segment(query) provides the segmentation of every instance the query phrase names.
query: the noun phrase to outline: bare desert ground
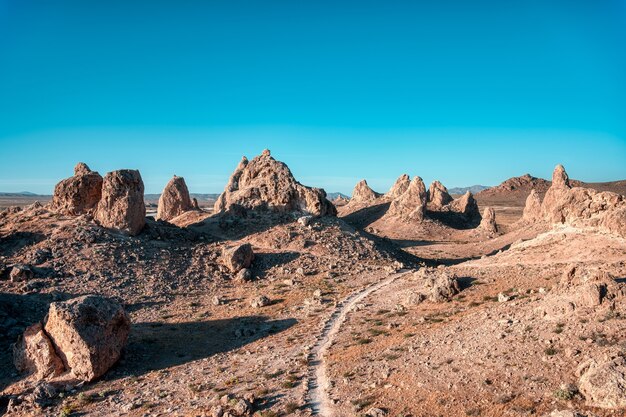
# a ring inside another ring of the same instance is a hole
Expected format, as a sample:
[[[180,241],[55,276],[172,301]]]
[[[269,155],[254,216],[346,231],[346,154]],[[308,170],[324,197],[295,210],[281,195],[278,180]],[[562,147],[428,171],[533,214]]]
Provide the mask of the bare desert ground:
[[[622,416],[626,415],[626,181],[589,185],[569,179],[563,167],[556,167],[552,182],[524,176],[474,195],[451,196],[440,182],[427,188],[420,178],[403,175],[386,194],[374,192],[364,180],[357,185],[351,199],[330,201],[324,191],[299,184],[286,166],[266,152],[250,160],[242,159],[215,205],[196,203],[181,178],[174,177],[157,200],[145,200],[140,172],[125,169],[101,176],[82,164],[56,187],[53,198],[27,205],[15,199],[0,215],[0,410],[10,416],[277,416]]]

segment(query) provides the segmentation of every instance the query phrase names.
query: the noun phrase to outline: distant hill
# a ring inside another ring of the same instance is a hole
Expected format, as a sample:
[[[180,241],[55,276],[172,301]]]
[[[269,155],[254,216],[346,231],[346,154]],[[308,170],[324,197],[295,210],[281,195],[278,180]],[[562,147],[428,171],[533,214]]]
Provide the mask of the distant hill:
[[[448,191],[451,194],[464,194],[468,191],[469,191],[473,194],[475,194],[486,189],[490,188],[489,186],[479,185],[471,185],[473,186],[465,187],[459,187],[449,188]]]
[[[551,185],[551,181],[526,174],[518,177],[509,178],[497,186],[485,189],[476,194],[477,198],[491,197],[511,195],[518,195],[527,196],[533,188],[540,194],[544,194]],[[621,194],[626,194],[626,180],[597,183],[587,183],[570,178],[569,182],[572,187],[582,187],[591,188],[600,191],[609,191]]]
[[[41,195],[27,191],[23,191],[19,192],[0,192],[0,196],[5,197],[52,197],[49,195]]]

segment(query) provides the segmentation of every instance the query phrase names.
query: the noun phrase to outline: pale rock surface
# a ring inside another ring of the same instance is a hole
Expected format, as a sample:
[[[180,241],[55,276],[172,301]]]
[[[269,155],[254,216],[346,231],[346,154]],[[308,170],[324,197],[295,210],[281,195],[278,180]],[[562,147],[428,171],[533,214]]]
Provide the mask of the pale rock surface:
[[[135,170],[119,170],[107,173],[104,179],[102,189],[102,197],[97,207],[95,218],[98,223],[103,227],[119,231],[129,235],[137,235],[143,228],[145,224],[145,217],[146,213],[144,199],[144,185],[139,171]]]
[[[98,172],[91,171],[86,164],[79,162],[74,169],[74,176],[60,181],[55,187],[52,201],[50,206],[53,211],[64,214],[71,215],[80,215],[93,213],[101,197],[103,180]]]
[[[126,344],[130,329],[130,319],[120,304],[109,299],[92,295],[75,298],[64,302],[55,302],[50,305],[44,329],[62,360],[65,368],[76,378],[85,381],[91,381],[103,375],[120,357],[122,350]]]
[[[391,202],[389,209],[386,215],[391,216],[398,217],[404,220],[421,222],[424,218],[426,208],[427,198],[425,186],[422,179],[418,176],[414,177],[406,191],[399,197]]]
[[[495,210],[491,207],[486,207],[483,212],[482,218],[479,227],[487,232],[491,234],[495,234],[498,230],[496,222],[496,217]]]
[[[448,206],[451,211],[464,215],[468,220],[475,220],[480,219],[480,214],[478,206],[476,201],[473,196],[471,192],[467,191],[464,195],[452,201]]]
[[[265,150],[262,154],[249,161],[244,157],[232,175],[224,191],[215,203],[215,213],[228,211],[231,206],[239,206],[245,209],[268,209],[274,211],[299,211],[314,215],[336,215],[336,208],[331,202],[327,200],[325,191],[317,188],[306,187],[296,181],[286,164],[278,161],[271,157],[269,150]]]
[[[577,373],[580,377],[579,382],[579,389],[586,399],[587,405],[597,407],[612,409],[621,409],[626,408],[626,357],[621,354],[611,354],[607,353],[603,357],[590,359],[579,366]]]
[[[13,347],[14,363],[18,371],[31,373],[38,380],[57,376],[63,373],[65,369],[63,363],[57,354],[53,344],[43,330],[41,323],[36,323],[25,330]]]
[[[428,202],[434,210],[443,208],[446,205],[453,201],[453,199],[448,192],[447,188],[439,181],[433,181],[429,187],[428,196]]]
[[[542,219],[541,199],[539,195],[534,188],[532,189],[526,200],[522,218],[527,221],[532,222]]]
[[[385,194],[385,198],[390,199],[388,200],[393,200],[399,197],[409,188],[411,181],[409,175],[403,173],[395,182],[388,192]]]
[[[194,204],[191,199],[189,193],[188,188],[183,177],[174,176],[168,183],[161,194],[159,199],[156,218],[162,220],[168,221],[186,212],[194,209]]]
[[[363,179],[357,183],[353,190],[352,195],[350,201],[352,203],[361,203],[370,202],[378,198],[380,194],[371,189],[365,179]]]

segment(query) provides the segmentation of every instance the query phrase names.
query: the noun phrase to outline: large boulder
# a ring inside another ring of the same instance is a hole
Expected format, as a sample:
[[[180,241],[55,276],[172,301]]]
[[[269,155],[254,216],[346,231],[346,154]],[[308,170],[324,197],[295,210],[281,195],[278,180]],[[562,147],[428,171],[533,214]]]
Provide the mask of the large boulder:
[[[326,199],[326,192],[322,189],[307,187],[296,181],[287,165],[272,158],[269,150],[265,150],[262,154],[249,161],[244,157],[230,179],[225,189],[216,202],[214,207],[216,213],[228,211],[233,205],[246,209],[266,209],[274,211],[298,211],[313,215],[336,215],[336,207]]]
[[[395,182],[388,192],[385,194],[385,198],[390,199],[388,200],[393,200],[401,196],[409,188],[411,181],[409,175],[403,173]]]
[[[486,207],[483,212],[482,218],[479,227],[487,232],[491,234],[495,234],[498,230],[496,222],[496,217],[495,210],[490,207]]]
[[[612,354],[608,353],[601,357],[590,359],[579,366],[577,373],[580,377],[579,382],[579,390],[584,396],[588,406],[612,409],[622,409],[626,408],[626,357],[620,354]]]
[[[535,189],[532,189],[526,200],[522,219],[531,222],[533,222],[541,219],[542,215],[541,208],[541,199],[539,195]]]
[[[427,198],[425,186],[422,179],[418,176],[415,176],[404,193],[391,202],[389,209],[385,215],[388,216],[397,217],[407,221],[416,221],[421,222],[424,218],[426,208]]]
[[[145,218],[146,212],[144,200],[144,185],[139,171],[125,169],[107,173],[104,179],[102,189],[102,197],[97,207],[95,215],[95,219],[101,226],[119,231],[129,235],[136,235],[141,231],[145,224]]]
[[[52,210],[63,214],[72,215],[92,214],[100,200],[102,191],[103,179],[98,172],[91,171],[86,164],[79,162],[74,169],[74,176],[60,181],[55,187],[52,201],[50,206]]]
[[[55,348],[51,341],[44,331],[41,323],[36,323],[26,329],[13,346],[14,364],[19,372],[27,372],[33,375],[37,380],[55,377],[62,374],[65,369],[62,361],[55,351]]]
[[[222,261],[229,269],[233,274],[245,268],[249,268],[254,258],[254,253],[252,247],[249,243],[243,244],[224,248],[222,252]]]
[[[162,220],[168,221],[182,214],[187,211],[194,210],[197,205],[191,200],[187,186],[183,177],[174,176],[165,187],[159,199],[156,218]]]
[[[64,364],[65,369],[71,373],[75,378],[85,381],[91,381],[101,376],[117,362],[127,341],[130,329],[130,319],[120,304],[112,300],[98,296],[89,295],[62,302],[55,302],[50,305],[44,329]]]
[[[443,208],[446,205],[453,201],[453,199],[448,192],[447,188],[439,181],[433,181],[429,187],[428,196],[428,203],[431,209],[435,210]]]
[[[454,296],[460,292],[460,286],[456,277],[444,270],[431,268],[422,268],[412,275],[411,279],[418,283],[413,293],[411,294],[409,302],[413,304],[419,303],[426,300],[437,303],[450,301]]]

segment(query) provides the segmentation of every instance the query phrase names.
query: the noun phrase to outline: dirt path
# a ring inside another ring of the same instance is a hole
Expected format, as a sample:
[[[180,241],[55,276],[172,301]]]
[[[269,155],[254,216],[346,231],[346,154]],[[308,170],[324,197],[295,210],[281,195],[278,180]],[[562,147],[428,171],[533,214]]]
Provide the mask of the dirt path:
[[[333,313],[324,325],[323,329],[311,351],[308,358],[309,363],[307,392],[305,396],[307,403],[307,407],[311,409],[313,415],[317,415],[325,417],[334,417],[333,406],[328,394],[328,390],[330,382],[326,374],[326,368],[324,360],[324,355],[333,342],[335,336],[339,331],[341,326],[345,320],[347,315],[356,305],[362,301],[372,293],[391,283],[407,272],[405,271],[391,275],[381,281],[364,288],[359,291],[354,293],[344,300],[337,304]]]

